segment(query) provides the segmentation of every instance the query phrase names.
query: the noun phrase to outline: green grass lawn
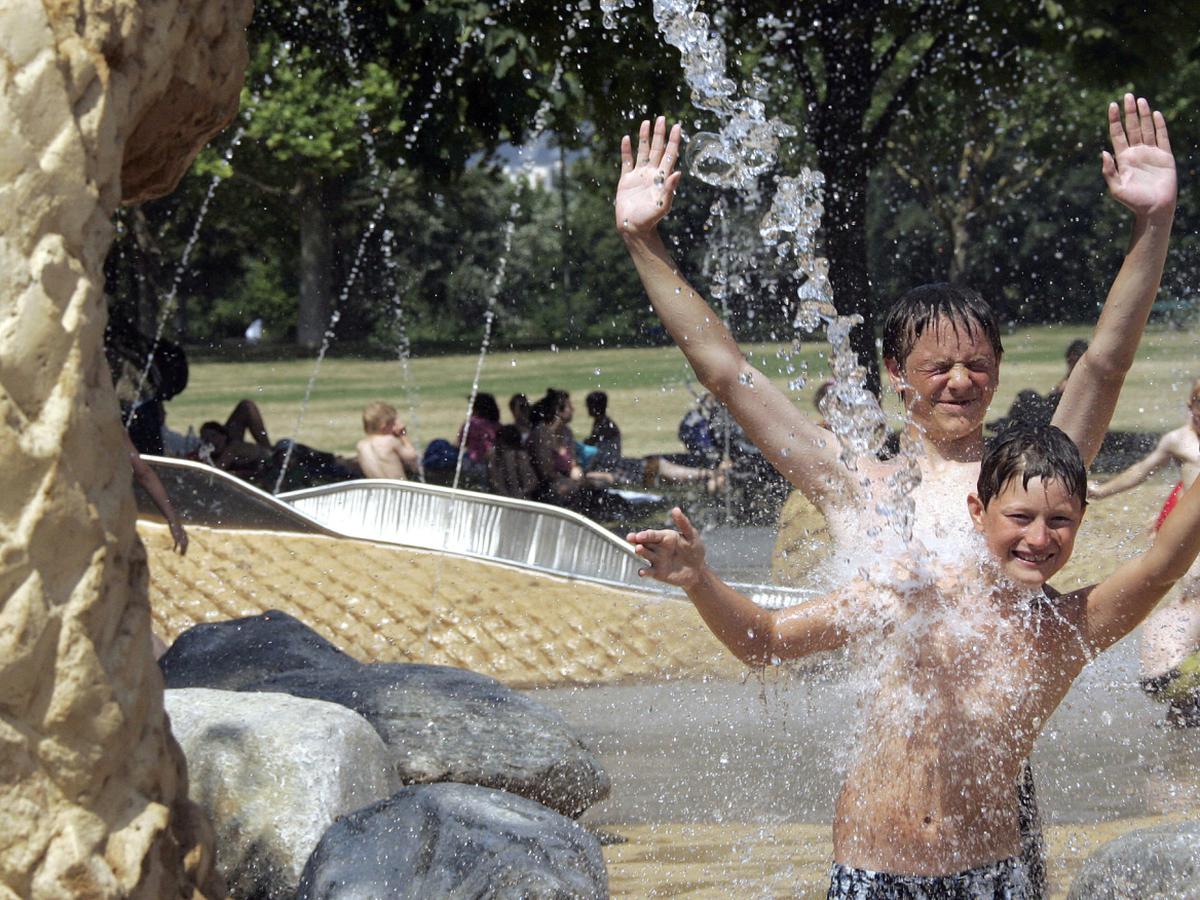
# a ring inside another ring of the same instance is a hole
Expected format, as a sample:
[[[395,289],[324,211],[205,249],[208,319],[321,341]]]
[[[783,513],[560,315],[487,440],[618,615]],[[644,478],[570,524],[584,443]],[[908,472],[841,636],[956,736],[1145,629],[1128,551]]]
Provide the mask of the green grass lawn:
[[[321,449],[350,454],[362,432],[360,414],[365,403],[381,398],[398,407],[420,446],[437,437],[452,438],[463,420],[477,358],[463,355],[411,360],[408,384],[399,362],[329,359],[323,363],[302,422],[297,429],[301,401],[315,365],[312,360],[242,363],[194,362],[188,389],[168,405],[168,423],[179,431],[208,419],[224,420],[238,399],[249,396],[259,402],[273,440],[289,436]],[[481,389],[495,394],[507,419],[507,398],[521,391],[536,399],[550,386],[571,391],[577,410],[574,429],[580,437],[591,428],[582,403],[587,391],[601,388],[610,394],[610,415],[621,425],[627,455],[681,451],[676,436],[677,423],[693,402],[692,390],[700,389],[681,353],[675,347],[491,353],[482,368]],[[1189,332],[1153,330],[1144,337],[1112,424],[1113,429],[1162,431],[1180,422],[1191,379],[1199,375],[1196,336]],[[1089,328],[1063,326],[1022,329],[1006,337],[1001,382],[989,419],[1003,415],[1018,390],[1031,386],[1044,394],[1062,377],[1064,348],[1074,337],[1089,337]],[[790,364],[808,366],[808,387],[795,393],[796,403],[810,410],[812,391],[827,372],[824,344],[806,344]],[[795,376],[784,372],[778,345],[745,345],[754,363],[784,389]],[[890,393],[885,405],[893,414],[898,407]]]

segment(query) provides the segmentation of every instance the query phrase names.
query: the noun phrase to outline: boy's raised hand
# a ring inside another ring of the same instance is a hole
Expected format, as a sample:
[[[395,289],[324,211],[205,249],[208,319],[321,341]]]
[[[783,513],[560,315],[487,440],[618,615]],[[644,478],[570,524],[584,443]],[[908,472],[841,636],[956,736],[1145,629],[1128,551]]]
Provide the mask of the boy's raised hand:
[[[1112,152],[1102,152],[1102,170],[1111,195],[1138,216],[1173,215],[1177,192],[1175,162],[1170,146],[1165,119],[1160,111],[1152,111],[1147,100],[1128,93],[1124,96],[1124,124],[1121,120],[1121,110],[1116,102],[1109,103],[1108,120]]]
[[[627,539],[635,546],[637,554],[650,564],[638,573],[643,576],[648,575],[666,583],[687,589],[698,582],[705,567],[705,550],[700,536],[680,508],[676,507],[670,511],[678,530],[647,530],[628,534]]]
[[[623,136],[621,144],[621,176],[618,183],[615,201],[615,216],[618,230],[624,234],[637,235],[652,231],[660,220],[669,212],[676,187],[682,174],[674,169],[679,157],[681,126],[676,122],[667,137],[666,118],[660,115],[654,123],[652,136],[650,120],[643,121],[640,126],[636,159],[633,154],[629,135]]]

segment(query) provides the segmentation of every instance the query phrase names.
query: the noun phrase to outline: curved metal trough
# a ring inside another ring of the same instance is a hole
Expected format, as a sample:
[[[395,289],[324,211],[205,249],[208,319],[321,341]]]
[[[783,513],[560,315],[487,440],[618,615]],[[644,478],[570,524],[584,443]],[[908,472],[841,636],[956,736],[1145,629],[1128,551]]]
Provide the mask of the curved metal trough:
[[[255,529],[332,536],[434,551],[507,564],[545,573],[658,593],[666,589],[637,575],[642,563],[629,544],[591,520],[569,510],[523,500],[407,481],[364,479],[296,491],[273,496],[225,472],[198,462],[144,455],[163,483],[184,522],[215,528]],[[807,592],[766,585],[735,585],[762,606],[777,607],[792,605],[811,595]],[[158,514],[146,494],[138,490],[139,512],[153,516]]]

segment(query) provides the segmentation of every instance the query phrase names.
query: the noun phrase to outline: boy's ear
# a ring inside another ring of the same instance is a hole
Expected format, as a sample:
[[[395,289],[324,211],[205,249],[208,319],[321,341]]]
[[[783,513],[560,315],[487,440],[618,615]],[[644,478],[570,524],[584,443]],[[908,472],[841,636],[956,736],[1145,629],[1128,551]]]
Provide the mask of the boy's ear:
[[[977,531],[984,532],[984,517],[986,508],[982,501],[976,493],[973,492],[968,495],[967,504],[969,513]]]
[[[902,397],[904,396],[904,386],[906,382],[902,368],[895,358],[885,357],[884,364],[888,375],[890,386],[896,394]]]

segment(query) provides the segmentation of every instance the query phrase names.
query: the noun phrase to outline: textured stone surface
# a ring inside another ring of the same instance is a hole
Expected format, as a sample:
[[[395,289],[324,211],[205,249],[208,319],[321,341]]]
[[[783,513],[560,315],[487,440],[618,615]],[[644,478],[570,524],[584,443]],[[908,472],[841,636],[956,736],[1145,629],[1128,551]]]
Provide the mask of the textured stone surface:
[[[261,615],[220,622],[197,625],[180,635],[160,659],[159,664],[169,688],[205,687],[227,691],[240,691],[251,687],[273,675],[298,669],[360,669],[360,664],[299,620],[280,611],[269,611]]]
[[[190,795],[207,813],[217,833],[217,865],[233,898],[293,897],[306,861],[327,827],[337,818],[390,796],[399,786],[383,742],[369,723],[343,706],[270,693],[247,694],[221,690],[183,689],[167,691],[165,700],[173,731],[187,757]]]
[[[138,526],[151,558],[151,604],[157,633],[169,641],[195,624],[251,616],[276,607],[296,617],[361,662],[423,662],[456,666],[496,677],[511,686],[608,682],[638,678],[743,676],[746,670],[710,633],[690,603],[682,599],[652,597],[471,560],[354,541],[305,536],[189,528],[191,543],[186,558],[173,553],[167,528],[142,521]]]
[[[1070,887],[1069,900],[1193,900],[1200,900],[1200,820],[1160,825],[1132,831],[1102,846],[1087,859]]]
[[[356,671],[320,669],[299,670],[270,677],[253,687],[257,690],[278,691],[342,704],[364,716],[376,729],[388,747],[400,781],[406,784],[450,781],[503,789],[535,800],[573,817],[608,795],[611,784],[597,757],[580,740],[561,715],[490,678],[462,669],[438,666],[380,663],[361,667]]]
[[[364,716],[384,740],[399,781],[405,784],[450,781],[482,785],[511,791],[539,801],[567,815],[577,815],[608,794],[610,783],[595,755],[583,745],[560,714],[486,676],[458,668],[411,664],[360,664],[341,653],[296,619],[274,610],[261,616],[196,627],[198,638],[186,631],[160,662],[169,688],[205,686],[274,692],[337,703]]]
[[[432,897],[497,898],[598,900],[608,896],[606,874],[599,841],[578,824],[528,800],[503,792],[454,783],[404,789],[393,797],[345,818],[328,830],[307,864],[297,900],[346,900],[373,897],[419,900]]]
[[[116,405],[102,351],[104,321],[102,264],[111,239],[110,217],[122,195],[123,177],[142,194],[166,186],[188,161],[202,138],[232,111],[245,60],[244,29],[250,10],[249,0],[208,0],[202,3],[117,0],[5,0],[0,5],[0,373],[0,653],[0,889],[22,897],[169,897],[216,891],[204,820],[188,804],[181,755],[165,727],[160,676],[150,653],[145,556],[134,529],[135,510]],[[180,114],[204,126],[194,134],[174,128],[187,146],[154,145],[155,176],[135,160],[124,166],[133,135],[141,133],[139,159],[150,152],[162,108],[177,102],[167,94],[184,61],[193,90]]]

